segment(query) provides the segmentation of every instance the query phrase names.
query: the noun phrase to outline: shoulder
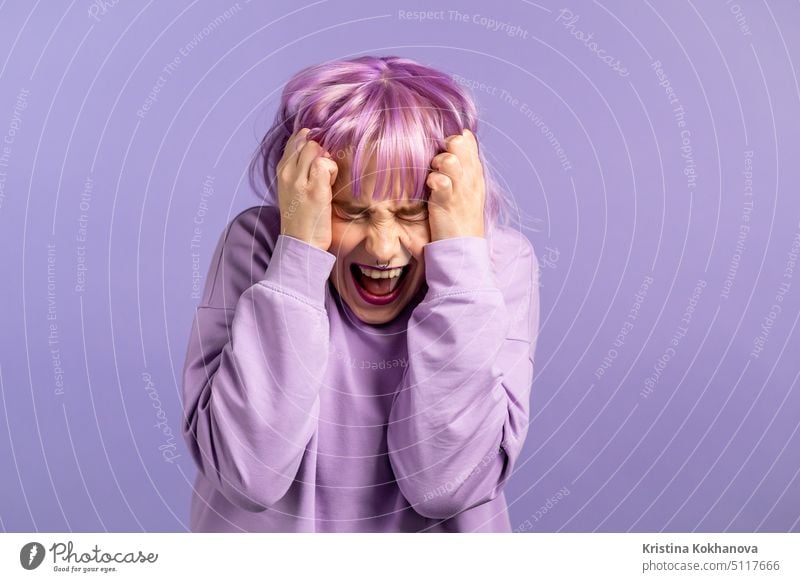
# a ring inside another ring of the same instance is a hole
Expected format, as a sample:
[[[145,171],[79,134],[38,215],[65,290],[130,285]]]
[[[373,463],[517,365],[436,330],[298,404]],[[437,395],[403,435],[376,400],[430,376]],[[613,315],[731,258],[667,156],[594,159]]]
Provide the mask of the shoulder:
[[[506,288],[526,281],[530,284],[538,285],[538,279],[539,265],[533,244],[527,237],[515,228],[505,225],[497,225],[489,241],[489,250],[494,273],[501,288]]]
[[[511,318],[511,322],[507,337],[530,341],[538,334],[539,302],[539,265],[533,245],[527,237],[516,229],[506,226],[497,226],[490,242],[490,255],[497,284],[502,293]]]
[[[213,307],[234,309],[240,295],[248,288],[263,278],[265,272],[280,232],[280,211],[276,206],[262,205],[243,210],[231,219],[221,234],[209,267],[205,290],[201,305]]]
[[[222,237],[225,246],[239,246],[243,244],[249,245],[254,251],[263,249],[271,252],[275,245],[280,227],[280,216],[278,207],[267,205],[250,207],[242,211],[231,219],[223,232]]]

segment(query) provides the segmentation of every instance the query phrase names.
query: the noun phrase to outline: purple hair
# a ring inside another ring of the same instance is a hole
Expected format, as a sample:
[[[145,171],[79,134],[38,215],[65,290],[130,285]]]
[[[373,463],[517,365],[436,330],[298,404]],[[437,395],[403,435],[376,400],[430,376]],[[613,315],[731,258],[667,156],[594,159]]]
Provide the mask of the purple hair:
[[[263,139],[250,165],[250,182],[257,191],[255,177],[258,173],[268,186],[264,201],[277,206],[275,191],[277,166],[289,137],[301,128],[311,128],[308,138],[317,141],[329,152],[354,151],[352,169],[353,196],[358,198],[361,190],[360,180],[367,162],[375,153],[378,175],[373,194],[374,199],[382,198],[387,182],[394,185],[395,172],[399,171],[400,184],[412,184],[409,199],[428,199],[431,190],[425,185],[432,157],[444,151],[444,138],[468,129],[477,135],[477,113],[472,97],[444,73],[406,58],[365,56],[348,60],[333,61],[310,66],[296,73],[285,86],[274,123]],[[496,223],[507,221],[508,201],[492,175],[483,153],[479,151],[486,184],[486,194],[484,224],[488,236]]]

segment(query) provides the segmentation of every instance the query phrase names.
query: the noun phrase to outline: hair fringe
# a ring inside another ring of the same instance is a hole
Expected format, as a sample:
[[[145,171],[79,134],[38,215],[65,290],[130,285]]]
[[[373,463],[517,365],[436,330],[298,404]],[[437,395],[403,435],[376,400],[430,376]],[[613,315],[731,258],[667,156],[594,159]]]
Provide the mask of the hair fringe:
[[[384,194],[386,184],[394,184],[398,171],[402,184],[408,184],[410,171],[413,190],[408,194],[411,199],[426,198],[431,194],[425,184],[432,157],[445,150],[444,141],[447,136],[462,133],[465,128],[478,135],[477,111],[471,95],[443,72],[409,59],[396,56],[364,56],[352,59],[331,61],[306,67],[294,75],[285,85],[274,121],[262,139],[250,163],[248,172],[250,185],[261,196],[263,203],[277,206],[276,170],[289,137],[301,128],[311,128],[309,139],[317,140],[323,148],[333,153],[351,148],[354,153],[352,167],[353,195],[358,198],[363,170],[373,153],[377,156],[378,176],[373,193],[375,200]],[[508,224],[512,209],[509,199],[494,176],[494,172],[483,153],[478,151],[484,173],[486,193],[484,221],[486,231],[489,235],[497,224]]]

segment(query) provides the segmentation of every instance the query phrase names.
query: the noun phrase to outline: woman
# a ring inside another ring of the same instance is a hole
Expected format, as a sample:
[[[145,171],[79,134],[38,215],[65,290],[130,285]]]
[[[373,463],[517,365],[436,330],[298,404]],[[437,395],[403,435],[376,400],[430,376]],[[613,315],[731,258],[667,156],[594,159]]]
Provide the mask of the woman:
[[[470,98],[443,73],[407,59],[366,57],[308,67],[286,85],[275,124],[265,137],[251,169],[261,171],[278,200],[241,212],[227,227],[214,254],[190,338],[184,373],[185,439],[199,468],[191,510],[192,531],[431,531],[511,531],[503,489],[523,445],[529,423],[529,402],[539,315],[537,260],[528,239],[499,222],[505,217],[503,196],[489,176],[476,140],[476,110]]]

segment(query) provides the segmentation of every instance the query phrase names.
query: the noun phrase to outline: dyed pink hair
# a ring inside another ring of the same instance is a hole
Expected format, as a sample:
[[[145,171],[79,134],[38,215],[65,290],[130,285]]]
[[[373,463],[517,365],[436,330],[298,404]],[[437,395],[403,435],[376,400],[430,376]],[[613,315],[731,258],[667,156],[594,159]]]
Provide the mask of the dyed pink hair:
[[[444,139],[468,129],[477,136],[477,112],[472,98],[445,73],[406,58],[365,56],[358,58],[328,62],[307,67],[293,76],[285,86],[274,123],[262,140],[250,167],[251,184],[255,187],[255,177],[258,173],[268,185],[266,202],[277,206],[276,169],[289,137],[301,128],[312,128],[308,138],[317,141],[329,152],[354,151],[352,169],[353,196],[358,198],[361,190],[360,180],[367,162],[375,153],[378,173],[372,199],[381,199],[387,182],[392,185],[395,171],[400,171],[400,184],[413,184],[412,190],[407,193],[410,199],[428,199],[430,191],[425,184],[432,158],[445,150]],[[508,220],[509,202],[492,175],[481,148],[478,148],[486,182],[486,195],[484,223],[488,236],[496,223]]]

